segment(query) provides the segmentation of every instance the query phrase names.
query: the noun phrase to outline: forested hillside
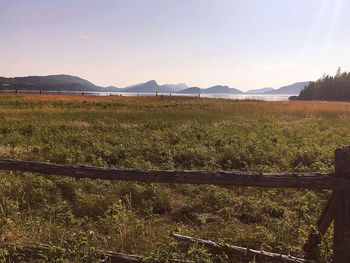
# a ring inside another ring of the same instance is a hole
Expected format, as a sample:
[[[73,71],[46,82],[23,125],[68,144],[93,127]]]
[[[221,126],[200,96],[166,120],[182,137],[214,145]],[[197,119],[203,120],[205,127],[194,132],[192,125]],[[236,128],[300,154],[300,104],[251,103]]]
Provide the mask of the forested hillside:
[[[346,72],[341,72],[341,69],[339,68],[335,76],[324,75],[324,76],[315,82],[310,82],[300,93],[297,99],[304,100],[319,100],[342,101],[350,101],[350,73]]]

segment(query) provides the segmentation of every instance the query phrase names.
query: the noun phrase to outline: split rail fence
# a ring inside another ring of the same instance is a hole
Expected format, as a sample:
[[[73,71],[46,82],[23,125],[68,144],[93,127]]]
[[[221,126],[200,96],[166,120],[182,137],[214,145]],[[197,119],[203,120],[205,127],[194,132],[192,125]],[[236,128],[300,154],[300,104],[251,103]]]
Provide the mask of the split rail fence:
[[[332,194],[322,212],[316,224],[319,231],[310,231],[309,238],[304,247],[306,259],[297,258],[290,255],[284,255],[275,253],[244,248],[226,244],[225,248],[234,253],[250,254],[259,258],[275,262],[319,262],[319,245],[321,241],[321,236],[325,234],[330,225],[334,221],[333,254],[333,263],[350,263],[350,147],[336,149],[334,159],[335,171],[331,173],[260,173],[192,171],[172,171],[152,170],[105,168],[88,166],[65,165],[13,160],[0,160],[0,170],[6,170],[65,176],[76,178],[82,178],[123,181],[133,181],[150,183],[206,184],[224,186],[239,186],[306,189],[332,189]],[[208,247],[217,249],[221,246],[212,241],[189,237],[178,234],[172,234],[172,237],[180,241],[198,243]],[[141,262],[138,257],[133,257],[129,262]]]

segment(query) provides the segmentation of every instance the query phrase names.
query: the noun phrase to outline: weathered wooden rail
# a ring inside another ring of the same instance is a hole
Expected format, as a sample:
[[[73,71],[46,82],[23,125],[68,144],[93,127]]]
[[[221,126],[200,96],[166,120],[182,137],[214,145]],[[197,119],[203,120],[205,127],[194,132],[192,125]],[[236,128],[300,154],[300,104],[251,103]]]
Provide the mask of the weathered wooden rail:
[[[288,262],[310,262],[309,260],[319,261],[319,251],[318,246],[321,240],[318,235],[324,235],[332,222],[334,222],[333,263],[345,263],[350,262],[350,147],[335,150],[335,172],[326,174],[324,173],[253,173],[214,171],[172,171],[152,170],[105,168],[89,166],[65,165],[13,160],[0,160],[0,170],[6,170],[28,172],[72,177],[80,179],[84,178],[95,179],[123,181],[135,181],[147,183],[169,183],[192,184],[205,184],[227,186],[241,186],[262,187],[285,188],[308,189],[332,189],[333,193],[326,205],[317,222],[318,231],[310,233],[309,239],[305,247],[307,258],[303,261],[303,259],[294,258],[290,256],[280,255],[280,259],[289,260]],[[187,241],[200,242],[205,243],[202,239],[187,237]],[[278,255],[270,252],[263,252],[265,257],[272,256]],[[246,249],[231,245],[231,249],[238,251]],[[248,250],[252,253],[260,254],[258,250]],[[182,236],[175,236],[178,240]],[[207,245],[211,242],[207,241]]]
[[[335,177],[335,174],[313,173],[249,173],[237,172],[183,171],[173,171],[151,170],[129,169],[104,168],[89,166],[65,165],[24,161],[8,160],[0,160],[0,169],[27,172],[66,176],[77,178],[82,178],[124,181],[135,181],[149,183],[169,183],[192,184],[208,184],[213,185],[236,186],[268,187],[283,188],[325,189],[337,189],[342,190],[350,189],[350,178]]]
[[[181,234],[172,233],[172,237],[178,240],[191,243],[198,243],[207,247],[221,250],[225,250],[227,252],[234,254],[238,253],[246,255],[253,255],[257,259],[266,260],[269,262],[274,262],[295,263],[308,263],[315,262],[310,260],[302,259],[288,255],[285,255],[277,253],[269,252],[241,247],[228,244],[219,244],[210,240],[205,240],[188,236],[180,235]]]

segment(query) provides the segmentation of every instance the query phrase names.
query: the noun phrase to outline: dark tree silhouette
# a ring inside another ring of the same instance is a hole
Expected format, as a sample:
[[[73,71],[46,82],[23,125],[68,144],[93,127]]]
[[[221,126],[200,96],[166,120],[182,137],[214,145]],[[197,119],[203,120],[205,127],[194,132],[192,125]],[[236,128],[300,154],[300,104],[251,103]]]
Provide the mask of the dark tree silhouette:
[[[344,101],[350,101],[350,73],[342,72],[340,66],[337,71],[335,76],[324,75],[323,77],[314,82],[310,82],[300,93],[298,97],[299,100],[321,100]]]

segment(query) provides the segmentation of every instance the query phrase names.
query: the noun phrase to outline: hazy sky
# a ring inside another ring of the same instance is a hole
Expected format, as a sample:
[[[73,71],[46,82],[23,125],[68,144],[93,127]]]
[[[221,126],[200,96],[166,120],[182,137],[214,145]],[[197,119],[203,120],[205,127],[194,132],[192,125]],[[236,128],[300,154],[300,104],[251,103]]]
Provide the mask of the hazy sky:
[[[191,86],[207,87],[218,83],[244,89],[269,86],[276,87],[298,81],[311,80],[321,77],[324,72],[334,74],[339,65],[345,70],[350,70],[350,1],[346,0],[93,0],[0,0],[0,76],[44,75],[62,73],[80,76],[100,85],[114,85],[120,87],[153,79],[162,84],[184,82]]]

